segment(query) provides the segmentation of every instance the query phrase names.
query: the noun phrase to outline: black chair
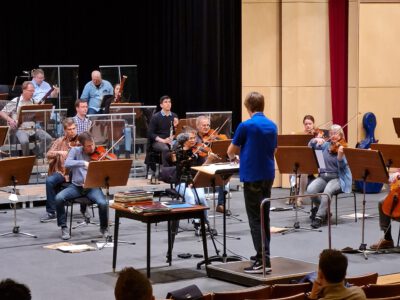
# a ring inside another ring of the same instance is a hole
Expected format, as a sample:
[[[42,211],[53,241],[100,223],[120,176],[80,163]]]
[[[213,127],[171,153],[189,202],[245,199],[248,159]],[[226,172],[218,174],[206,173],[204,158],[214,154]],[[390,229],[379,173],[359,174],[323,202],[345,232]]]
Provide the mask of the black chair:
[[[338,210],[337,205],[338,199],[347,198],[353,197],[354,202],[354,206],[355,222],[357,222],[357,216],[356,197],[356,193],[352,191],[351,193],[346,193],[340,192],[332,195],[335,201],[335,218],[336,226],[338,223]]]

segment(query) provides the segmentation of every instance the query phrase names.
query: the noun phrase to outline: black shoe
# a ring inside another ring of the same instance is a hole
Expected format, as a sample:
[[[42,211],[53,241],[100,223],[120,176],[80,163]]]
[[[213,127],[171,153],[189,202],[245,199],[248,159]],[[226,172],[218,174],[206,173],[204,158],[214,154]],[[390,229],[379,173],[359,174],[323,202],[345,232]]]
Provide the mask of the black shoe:
[[[313,221],[315,219],[318,209],[318,207],[313,207],[310,211],[310,219]]]
[[[255,256],[250,256],[250,260],[252,261],[256,261],[257,259],[257,255],[253,255]]]
[[[321,227],[322,225],[322,219],[319,217],[317,217],[312,221],[311,226],[312,228],[317,229]]]
[[[263,269],[262,262],[261,260],[257,260],[252,264],[254,265],[244,268],[244,272],[246,273],[255,274],[259,274],[263,273]],[[271,265],[267,263],[265,267],[265,272],[271,272],[272,270]]]

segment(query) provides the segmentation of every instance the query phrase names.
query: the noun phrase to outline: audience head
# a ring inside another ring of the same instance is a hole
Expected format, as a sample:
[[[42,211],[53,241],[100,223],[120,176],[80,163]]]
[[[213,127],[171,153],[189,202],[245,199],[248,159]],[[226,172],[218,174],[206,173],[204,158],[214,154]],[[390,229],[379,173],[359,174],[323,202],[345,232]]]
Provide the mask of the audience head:
[[[263,95],[257,92],[250,92],[246,97],[244,103],[245,106],[249,113],[262,112],[264,111],[264,106],[265,104]]]
[[[117,300],[129,300],[133,299],[142,300],[154,300],[152,286],[150,282],[147,277],[138,271],[131,267],[127,267],[122,270],[119,274],[116,284],[114,292],[115,298]]]
[[[319,272],[321,272],[322,278],[328,283],[340,283],[345,279],[348,263],[347,257],[338,250],[332,249],[326,249],[321,252],[319,260]]]
[[[19,283],[18,283],[11,279],[6,279],[1,281],[0,282],[0,298],[3,300],[16,300],[14,299],[23,300],[30,300],[31,298],[31,294],[30,290],[26,285]]]

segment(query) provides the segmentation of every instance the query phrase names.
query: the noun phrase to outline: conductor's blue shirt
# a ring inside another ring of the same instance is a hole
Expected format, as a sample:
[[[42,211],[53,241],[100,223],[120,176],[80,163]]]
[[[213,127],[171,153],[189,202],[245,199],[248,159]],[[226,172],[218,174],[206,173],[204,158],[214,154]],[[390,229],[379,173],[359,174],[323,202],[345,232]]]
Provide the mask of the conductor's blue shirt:
[[[277,125],[269,119],[261,112],[257,112],[248,120],[239,124],[234,136],[232,143],[236,146],[240,147],[240,168],[239,172],[241,182],[252,182],[264,180],[273,180],[275,176],[275,170],[274,153],[277,146]]]

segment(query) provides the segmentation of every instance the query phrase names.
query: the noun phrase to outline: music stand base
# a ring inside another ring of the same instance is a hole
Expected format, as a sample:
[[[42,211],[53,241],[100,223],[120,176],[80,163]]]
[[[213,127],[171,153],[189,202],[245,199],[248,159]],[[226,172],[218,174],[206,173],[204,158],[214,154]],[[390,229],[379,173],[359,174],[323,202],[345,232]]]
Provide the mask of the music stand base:
[[[10,232],[5,233],[1,234],[0,235],[1,236],[5,236],[13,234],[19,234],[35,238],[37,238],[37,236],[29,233],[22,232],[19,230],[19,226],[14,226],[12,231]]]
[[[311,228],[301,227],[299,222],[295,222],[293,226],[291,227],[285,227],[283,228],[288,228],[289,230],[282,232],[282,235],[289,233],[296,232],[300,230],[311,231],[322,232],[322,230],[321,229],[317,229]]]
[[[77,225],[73,226],[72,229],[75,229],[83,226],[92,224],[93,225],[100,226],[100,224],[93,221],[86,222],[88,221],[81,221],[83,222],[78,222]]]
[[[210,257],[209,256],[208,261],[209,263],[214,262],[220,262],[225,263],[231,261],[240,261],[243,259],[237,256],[230,256],[222,255],[224,256],[216,255]],[[201,265],[206,264],[206,262],[207,261],[203,260],[197,264],[197,269],[201,269]]]
[[[113,237],[110,235],[104,238],[104,244],[100,247],[98,247],[98,250],[102,250],[104,248],[109,244],[112,244],[113,246]],[[125,241],[121,240],[116,241],[119,243],[134,245],[136,245],[136,243],[134,242]],[[96,243],[97,243],[101,240],[91,240],[91,242]]]

